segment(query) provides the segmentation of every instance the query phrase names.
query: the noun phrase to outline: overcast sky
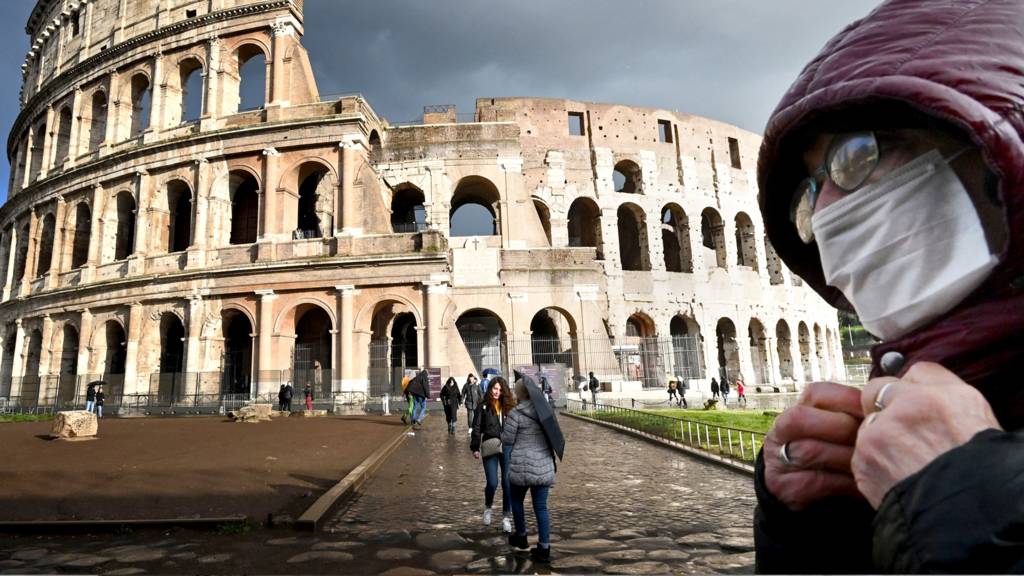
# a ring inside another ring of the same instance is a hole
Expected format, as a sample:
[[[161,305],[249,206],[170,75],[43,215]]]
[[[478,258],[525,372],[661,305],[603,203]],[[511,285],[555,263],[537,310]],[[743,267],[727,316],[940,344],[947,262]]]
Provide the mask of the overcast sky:
[[[471,113],[476,97],[525,96],[552,97],[656,107],[711,117],[760,133],[775,104],[803,66],[832,35],[879,4],[878,0],[441,0],[305,0],[305,45],[308,50],[321,94],[362,93],[377,112],[393,122],[419,120],[424,105],[456,104],[460,112]],[[23,31],[33,0],[0,0],[0,89],[0,124],[5,139],[18,111],[20,68],[30,43]],[[9,164],[0,161],[0,185],[6,198]]]

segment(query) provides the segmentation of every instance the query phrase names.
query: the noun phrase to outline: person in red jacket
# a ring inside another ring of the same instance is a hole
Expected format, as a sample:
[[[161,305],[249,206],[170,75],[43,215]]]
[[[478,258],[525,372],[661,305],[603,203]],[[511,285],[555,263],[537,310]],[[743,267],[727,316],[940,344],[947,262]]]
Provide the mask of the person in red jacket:
[[[828,382],[811,383],[795,406],[777,417],[758,457],[754,482],[759,504],[755,512],[756,569],[760,572],[963,572],[988,573],[1024,570],[1020,502],[1024,501],[1024,391],[1019,379],[1024,363],[1024,148],[1024,4],[1018,0],[889,0],[838,34],[805,68],[768,120],[759,159],[759,202],[769,241],[790,269],[834,306],[856,312],[866,329],[883,341],[872,350],[872,378],[862,391]]]
[[[737,376],[735,381],[735,385],[737,393],[737,404],[738,406],[741,402],[745,408],[748,402],[745,395],[745,386],[743,381],[742,376]]]

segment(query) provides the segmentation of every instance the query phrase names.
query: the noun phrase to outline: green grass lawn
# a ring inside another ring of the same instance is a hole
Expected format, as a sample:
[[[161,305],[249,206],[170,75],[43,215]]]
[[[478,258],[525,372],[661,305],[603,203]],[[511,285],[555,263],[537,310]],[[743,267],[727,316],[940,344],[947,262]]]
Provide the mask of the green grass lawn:
[[[765,434],[771,426],[776,416],[774,412],[730,410],[713,411],[668,409],[643,411],[627,410],[616,411],[612,410],[595,413],[581,412],[586,415],[601,420],[615,423],[672,440],[683,442],[710,452],[729,456],[738,460],[752,462]],[[741,432],[719,429],[714,426],[730,428]],[[753,443],[755,450],[750,450]]]
[[[0,423],[30,422],[52,420],[54,415],[50,414],[0,414]]]
[[[757,432],[764,434],[770,429],[776,416],[776,412],[767,412],[756,410],[702,410],[669,409],[665,410],[652,410],[653,413],[704,423]]]

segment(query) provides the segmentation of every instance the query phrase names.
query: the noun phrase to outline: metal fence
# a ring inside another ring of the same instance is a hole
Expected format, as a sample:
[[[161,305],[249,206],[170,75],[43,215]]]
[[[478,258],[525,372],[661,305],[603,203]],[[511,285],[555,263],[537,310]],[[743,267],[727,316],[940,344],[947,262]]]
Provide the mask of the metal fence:
[[[586,403],[574,400],[569,402],[567,411],[599,420],[616,424],[626,428],[675,442],[739,463],[751,465],[756,458],[757,451],[764,443],[764,434],[757,431],[729,427],[604,404]]]

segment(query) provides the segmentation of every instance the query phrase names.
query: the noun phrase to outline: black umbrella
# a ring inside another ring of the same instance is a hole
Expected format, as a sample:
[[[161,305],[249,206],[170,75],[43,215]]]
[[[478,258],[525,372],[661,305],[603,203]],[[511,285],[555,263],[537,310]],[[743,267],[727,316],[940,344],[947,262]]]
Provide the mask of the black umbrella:
[[[565,446],[565,441],[554,411],[549,403],[540,387],[528,376],[522,373],[521,377],[528,391],[540,424],[550,445],[560,460],[562,460]]]

